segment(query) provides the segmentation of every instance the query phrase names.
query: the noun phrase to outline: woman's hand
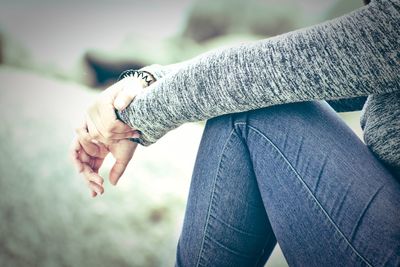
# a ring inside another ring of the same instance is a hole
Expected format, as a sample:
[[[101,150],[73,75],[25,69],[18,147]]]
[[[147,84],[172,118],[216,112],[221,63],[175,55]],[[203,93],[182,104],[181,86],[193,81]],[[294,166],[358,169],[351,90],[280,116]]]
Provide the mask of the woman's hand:
[[[106,145],[92,140],[87,130],[86,124],[83,124],[82,126],[76,129],[77,136],[73,141],[71,151],[71,156],[78,171],[82,173],[90,189],[93,197],[104,193],[104,186],[103,188],[104,179],[100,176],[98,172],[103,163],[105,157],[110,153],[112,154],[115,159],[115,163],[110,172],[109,177],[110,184],[116,185],[118,181],[124,172],[129,162],[132,158],[137,146],[137,144],[126,139],[114,141]]]
[[[142,92],[146,85],[142,79],[135,77],[126,77],[108,88],[101,93],[93,104],[89,106],[85,118],[90,136],[94,139],[104,144],[115,142],[115,141],[130,138],[135,138],[139,137],[139,133],[122,122],[118,119],[115,113],[115,109],[122,110],[127,107],[134,97]]]
[[[94,197],[104,192],[103,184],[104,180],[98,172],[103,163],[105,157],[110,153],[113,155],[116,161],[110,172],[109,179],[112,185],[116,185],[125,170],[127,165],[133,156],[137,143],[132,142],[125,138],[136,138],[140,136],[138,132],[117,119],[114,108],[121,110],[127,107],[137,94],[139,94],[147,85],[141,78],[127,77],[113,85],[100,94],[96,101],[91,105],[87,111],[85,121],[81,126],[76,129],[77,137],[72,141],[71,156],[78,171],[82,173]]]

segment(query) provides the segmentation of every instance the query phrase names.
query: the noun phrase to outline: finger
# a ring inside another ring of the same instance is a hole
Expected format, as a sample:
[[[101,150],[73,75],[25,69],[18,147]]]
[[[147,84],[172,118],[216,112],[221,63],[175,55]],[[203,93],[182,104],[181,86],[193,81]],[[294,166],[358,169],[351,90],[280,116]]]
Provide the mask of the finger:
[[[80,166],[79,172],[83,172],[84,170],[84,165],[86,164],[90,164],[91,160],[92,162],[92,157],[86,153],[84,149],[81,146],[81,148],[78,152],[78,154],[75,160],[78,164],[79,162],[79,168]]]
[[[74,152],[73,155],[76,155],[79,150],[81,149],[81,145],[80,144],[77,136],[75,136],[72,141],[71,144],[70,148],[71,152]]]
[[[128,164],[128,162],[116,161],[110,172],[110,175],[109,179],[111,184],[116,185],[124,172]]]
[[[89,185],[90,189],[94,191],[97,195],[100,195],[104,193],[104,188],[101,186],[95,183],[90,181],[88,185]]]
[[[90,139],[93,139],[99,141],[103,143],[108,143],[108,141],[101,133],[97,128],[93,121],[91,120],[89,116],[87,116],[87,119],[88,133],[90,137]]]
[[[110,130],[117,119],[115,112],[111,104],[107,103],[104,101],[97,101],[87,110],[86,119],[90,135],[95,139],[99,141],[103,138],[103,143],[107,140],[109,135],[111,132]],[[93,136],[94,134],[99,136]]]
[[[102,109],[98,111],[102,113],[96,113],[93,109],[91,112],[87,114],[87,123],[89,131],[90,136],[94,139],[106,144],[116,139],[125,139],[130,137],[126,137],[125,138],[126,134],[122,135],[122,138],[117,135],[121,133],[132,132],[133,130],[129,126],[118,120],[116,116],[113,108],[110,110],[104,110]]]
[[[88,108],[87,112],[87,116],[86,120],[88,125],[90,135],[94,137],[91,133],[101,135],[93,139],[101,140],[106,143],[114,139],[128,138],[126,136],[120,137],[113,135],[116,134],[128,132],[133,130],[129,126],[118,120],[113,104],[114,100],[116,94],[112,94],[108,95],[104,95],[97,101]],[[129,86],[138,87],[137,82],[131,82]],[[94,132],[93,128],[98,129]],[[129,87],[127,85],[123,87]]]
[[[97,184],[101,187],[104,182],[104,179],[99,175],[93,171],[93,170],[89,165],[85,164],[83,164],[83,171],[82,173],[87,181],[90,182],[92,182]],[[98,193],[100,192],[95,191]]]
[[[99,173],[98,172],[104,161],[104,158],[96,158],[94,161],[92,168],[92,169],[95,173]]]
[[[79,153],[78,158],[83,165],[86,164],[90,164],[92,157],[89,155],[82,149]]]
[[[122,133],[129,132],[133,130],[130,126],[124,123],[117,118],[114,107],[109,104],[107,104],[102,106],[98,106],[98,112],[99,116],[94,116],[93,118],[93,122],[97,127],[100,132],[105,138],[112,139],[113,134],[116,133]]]
[[[74,138],[71,144],[70,152],[70,156],[75,167],[79,173],[82,171],[82,165],[79,159],[79,151],[82,149],[77,137],[74,137]]]
[[[92,197],[96,197],[97,195],[97,193],[95,191],[91,190],[91,195]]]
[[[111,126],[109,128],[111,133],[119,133],[130,132],[134,130],[128,125],[117,119],[111,124]]]
[[[111,184],[116,185],[118,181],[124,172],[128,164],[132,158],[134,154],[138,144],[130,141],[128,140],[122,140],[116,142],[109,147],[111,153],[114,157],[116,161],[115,162],[110,172],[109,179],[111,183]]]
[[[124,109],[132,102],[136,95],[137,95],[142,91],[144,86],[143,85],[139,79],[135,78],[128,78],[130,77],[126,78],[126,83],[123,84],[123,90],[119,91],[114,101],[114,107],[119,110],[123,110]]]
[[[140,134],[136,131],[129,131],[131,132],[121,133],[113,133],[109,138],[109,139],[114,140],[118,140],[132,138],[139,138],[140,136]]]
[[[87,123],[90,135],[95,139],[100,141],[104,143],[108,143],[113,140],[117,140],[131,138],[137,138],[137,134],[133,131],[136,131],[127,125],[120,121],[116,118],[114,110],[111,111],[102,113],[101,117],[93,115],[93,121],[89,118],[87,118]],[[110,112],[113,115],[109,115]]]
[[[76,130],[77,136],[78,134],[79,141],[85,152],[91,156],[97,156],[99,152],[99,150],[98,146],[94,143],[92,142],[92,138],[89,134],[86,129],[82,128],[77,128]]]
[[[107,88],[102,92],[102,93],[104,97],[112,100],[111,103],[113,103],[113,101],[118,93],[122,90],[123,86],[125,83],[126,82],[125,79],[121,79],[123,80],[118,81]]]
[[[73,158],[73,162],[76,169],[77,169],[78,173],[81,173],[83,170],[83,165],[79,159],[77,158]]]
[[[114,120],[114,121],[110,123],[107,122],[103,123],[108,125],[103,125],[103,128],[105,128],[106,134],[110,136],[110,137],[114,136],[114,134],[126,133],[134,131],[137,131],[128,125],[117,119]],[[103,136],[105,136],[104,133]]]

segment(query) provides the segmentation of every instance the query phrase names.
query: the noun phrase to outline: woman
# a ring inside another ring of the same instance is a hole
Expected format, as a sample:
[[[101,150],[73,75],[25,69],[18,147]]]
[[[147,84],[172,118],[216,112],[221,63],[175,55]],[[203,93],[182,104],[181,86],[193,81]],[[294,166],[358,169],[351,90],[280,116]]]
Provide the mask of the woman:
[[[76,164],[87,180],[94,196],[103,193],[103,179],[96,173],[106,154],[111,151],[117,160],[110,174],[111,183],[116,183],[130,160],[138,142],[146,147],[155,142],[167,132],[186,122],[208,119],[201,142],[194,169],[183,229],[178,245],[177,266],[263,266],[278,240],[289,266],[400,266],[400,184],[396,178],[400,176],[399,143],[400,83],[400,0],[374,0],[367,5],[349,14],[328,22],[264,40],[212,51],[180,64],[165,66],[154,65],[139,71],[127,71],[120,81],[105,91],[88,110],[85,124],[77,129],[78,137],[74,143],[73,154]],[[324,100],[328,101],[338,111],[360,110],[367,96],[362,119],[365,140],[370,149],[358,139]],[[113,107],[119,108],[118,116],[124,123],[118,120]]]

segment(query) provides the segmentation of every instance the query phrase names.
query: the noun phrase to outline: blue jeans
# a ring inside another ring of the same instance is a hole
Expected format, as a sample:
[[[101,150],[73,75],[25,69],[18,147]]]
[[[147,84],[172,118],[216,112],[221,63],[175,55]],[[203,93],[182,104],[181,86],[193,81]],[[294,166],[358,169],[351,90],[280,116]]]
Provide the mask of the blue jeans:
[[[178,244],[176,266],[263,266],[278,241],[289,266],[400,266],[400,184],[324,101],[316,101],[283,105],[216,117],[207,121],[195,163],[182,233]]]

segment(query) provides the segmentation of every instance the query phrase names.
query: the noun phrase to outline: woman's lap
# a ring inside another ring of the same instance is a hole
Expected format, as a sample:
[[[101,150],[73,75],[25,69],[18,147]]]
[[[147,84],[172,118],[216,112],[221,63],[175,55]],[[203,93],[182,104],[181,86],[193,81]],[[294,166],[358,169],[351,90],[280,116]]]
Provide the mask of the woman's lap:
[[[341,265],[394,265],[399,262],[400,234],[400,185],[375,158],[367,148],[328,106],[325,102],[306,102],[265,108],[241,113],[223,115],[209,120],[205,129],[195,164],[182,234],[178,245],[177,266],[262,266],[272,250],[277,239],[289,264],[302,266]]]

